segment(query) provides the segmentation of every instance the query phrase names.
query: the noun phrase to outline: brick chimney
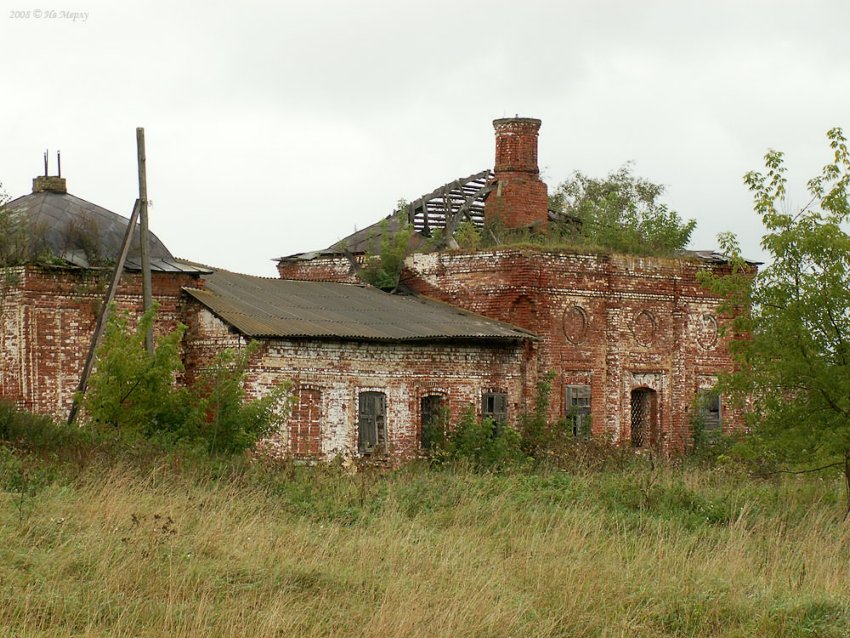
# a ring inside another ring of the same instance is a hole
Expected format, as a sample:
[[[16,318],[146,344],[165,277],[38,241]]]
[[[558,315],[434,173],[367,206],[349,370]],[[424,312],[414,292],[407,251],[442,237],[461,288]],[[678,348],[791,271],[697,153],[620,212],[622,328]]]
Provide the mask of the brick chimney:
[[[45,191],[57,193],[66,193],[67,191],[65,178],[57,176],[39,176],[33,179],[33,193],[45,192]]]
[[[487,196],[485,207],[485,221],[499,220],[506,228],[521,228],[530,226],[544,230],[548,222],[548,201],[546,184],[540,180],[537,155],[538,132],[542,121],[538,119],[517,117],[493,120],[496,139],[496,156],[494,170],[497,188]]]

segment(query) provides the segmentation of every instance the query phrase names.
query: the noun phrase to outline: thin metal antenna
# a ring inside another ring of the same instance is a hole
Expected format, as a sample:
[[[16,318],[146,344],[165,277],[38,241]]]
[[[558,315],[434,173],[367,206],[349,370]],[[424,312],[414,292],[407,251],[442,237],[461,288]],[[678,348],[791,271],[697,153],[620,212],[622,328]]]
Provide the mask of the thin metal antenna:
[[[58,173],[58,177],[61,177],[61,151],[57,150],[57,157]]]
[[[44,176],[47,177],[48,175],[48,150],[45,150],[43,155],[44,163]]]

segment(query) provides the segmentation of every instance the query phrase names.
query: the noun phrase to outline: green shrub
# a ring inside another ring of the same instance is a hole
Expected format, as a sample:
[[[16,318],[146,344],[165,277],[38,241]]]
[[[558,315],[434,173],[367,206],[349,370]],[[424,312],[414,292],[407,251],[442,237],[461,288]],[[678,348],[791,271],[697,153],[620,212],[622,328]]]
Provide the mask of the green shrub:
[[[251,358],[257,351],[258,343],[253,341],[247,348],[238,351],[226,350],[219,353],[210,367],[202,371],[189,393],[194,405],[188,425],[192,430],[192,438],[205,441],[210,452],[236,452],[249,448],[279,425],[288,413],[291,384],[287,382],[279,384],[262,397],[248,402],[243,385]]]
[[[475,469],[484,470],[499,470],[513,466],[525,460],[521,447],[521,439],[518,432],[505,424],[488,417],[477,418],[471,405],[462,415],[458,423],[438,434],[432,434],[433,457],[440,462],[458,462],[467,463]]]
[[[466,250],[476,250],[482,245],[482,234],[470,220],[465,220],[459,223],[454,233],[454,238],[460,248]]]
[[[175,386],[176,375],[184,370],[179,355],[179,344],[185,330],[182,324],[170,333],[157,339],[153,356],[145,348],[145,335],[154,322],[157,310],[155,306],[140,318],[135,328],[131,328],[130,315],[125,311],[112,310],[97,354],[95,371],[89,381],[88,390],[81,401],[85,411],[94,422],[122,428],[127,427],[137,429],[147,436],[180,430],[189,417],[189,402],[185,389]]]
[[[396,230],[391,230],[387,220],[383,220],[380,225],[380,250],[377,255],[367,253],[365,264],[360,273],[361,279],[371,285],[386,291],[393,291],[398,287],[403,269],[405,260],[409,253],[409,243],[414,231],[413,227],[403,217],[408,205],[400,199],[396,221],[400,227]]]
[[[143,315],[133,330],[127,313],[113,312],[108,322],[103,341],[98,349],[95,371],[90,380],[88,393],[83,397],[83,406],[91,422],[129,430],[171,445],[179,443],[202,447],[211,453],[233,453],[249,448],[279,425],[288,413],[289,383],[280,383],[261,398],[248,401],[243,386],[248,366],[258,347],[254,343],[239,351],[227,350],[220,353],[209,367],[202,370],[189,388],[177,384],[177,377],[184,370],[179,355],[179,344],[185,328],[181,326],[158,340],[152,355],[145,349],[145,335],[155,316],[156,308]]]

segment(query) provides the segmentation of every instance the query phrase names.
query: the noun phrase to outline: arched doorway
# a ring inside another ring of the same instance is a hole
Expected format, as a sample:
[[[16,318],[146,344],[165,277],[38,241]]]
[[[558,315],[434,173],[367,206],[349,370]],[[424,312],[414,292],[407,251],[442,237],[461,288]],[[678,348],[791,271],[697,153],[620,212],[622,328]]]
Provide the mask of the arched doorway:
[[[649,388],[641,387],[631,391],[631,441],[633,448],[649,448],[657,449],[659,432],[657,395],[656,391]]]

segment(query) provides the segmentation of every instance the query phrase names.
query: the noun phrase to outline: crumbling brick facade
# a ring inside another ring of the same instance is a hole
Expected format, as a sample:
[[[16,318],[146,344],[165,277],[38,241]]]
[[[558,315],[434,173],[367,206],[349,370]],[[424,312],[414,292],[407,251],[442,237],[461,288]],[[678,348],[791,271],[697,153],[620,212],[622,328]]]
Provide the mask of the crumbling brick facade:
[[[21,408],[59,418],[67,417],[79,382],[86,354],[110,275],[109,271],[100,271],[27,265],[19,267],[0,269],[0,370],[0,398],[12,401]],[[167,331],[175,328],[182,312],[183,286],[198,285],[196,277],[188,274],[154,273],[153,278],[154,297],[160,305],[158,331]],[[142,312],[141,275],[124,273],[115,301],[117,308]]]
[[[503,392],[509,397],[508,418],[512,421],[520,411],[526,379],[525,345],[513,343],[375,342],[333,339],[266,339],[248,371],[247,390],[251,396],[261,396],[282,380],[292,381],[294,402],[289,420],[280,432],[262,443],[263,451],[278,456],[317,456],[328,458],[358,454],[359,396],[363,392],[383,395],[385,403],[385,433],[387,450],[392,457],[401,459],[416,456],[422,449],[423,398],[436,397],[453,418],[458,418],[468,407],[480,413],[483,393]],[[224,348],[244,347],[248,342],[198,302],[190,301],[187,314],[188,326],[185,343],[187,372],[193,373]]]
[[[540,249],[496,249],[472,252],[456,251],[411,255],[407,260],[402,283],[413,291],[531,331],[540,336],[540,343],[526,352],[523,392],[516,403],[519,409],[530,409],[538,381],[550,371],[556,374],[549,415],[553,420],[570,415],[569,388],[589,387],[592,432],[625,443],[671,453],[682,452],[690,442],[697,393],[713,388],[720,373],[733,369],[728,337],[720,336],[722,321],[717,309],[719,302],[696,279],[700,269],[722,274],[729,266],[693,258],[668,258],[582,253]],[[633,435],[633,407],[638,407],[643,389],[653,406],[638,442]],[[322,256],[318,271],[323,278],[343,273],[342,282],[348,277],[345,257]],[[723,405],[722,429],[731,430],[741,424],[740,415]],[[294,279],[297,272],[287,268],[285,273]],[[309,273],[306,261],[299,271]]]
[[[416,291],[481,314],[517,325],[539,334],[542,340],[531,365],[538,375],[555,372],[557,392],[550,407],[550,416],[557,419],[569,413],[566,388],[589,385],[593,432],[667,452],[682,451],[689,441],[696,391],[714,386],[718,373],[732,369],[727,340],[719,335],[718,299],[711,296],[697,281],[697,271],[708,267],[696,260],[527,250],[495,250],[411,255],[404,283]],[[656,406],[637,442],[633,432],[633,392],[645,388]],[[732,427],[735,421],[729,413],[723,427]]]
[[[721,337],[720,301],[697,282],[697,274],[702,268],[720,273],[729,267],[714,256],[687,255],[677,258],[645,257],[610,254],[585,254],[561,250],[496,248],[470,252],[455,250],[409,255],[401,283],[415,292],[530,330],[542,338],[538,345],[526,351],[521,406],[528,409],[538,381],[551,371],[556,377],[549,417],[579,419],[597,434],[638,447],[673,453],[683,451],[690,442],[695,415],[706,416],[696,402],[715,385],[719,373],[733,369],[728,340]],[[538,179],[537,142],[540,119],[510,118],[493,121],[496,134],[495,186],[485,197],[484,220],[511,228],[531,227],[544,233],[549,215],[545,184]],[[278,267],[281,278],[350,282],[353,276],[348,257],[326,251],[281,259]],[[708,418],[725,431],[739,426],[742,418],[715,397]]]
[[[277,265],[278,274],[281,279],[346,283],[355,284],[361,282],[348,258],[338,253],[318,256],[308,260],[280,260]],[[362,255],[359,261],[363,262]]]

